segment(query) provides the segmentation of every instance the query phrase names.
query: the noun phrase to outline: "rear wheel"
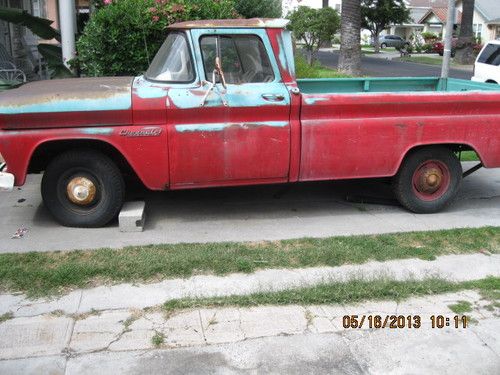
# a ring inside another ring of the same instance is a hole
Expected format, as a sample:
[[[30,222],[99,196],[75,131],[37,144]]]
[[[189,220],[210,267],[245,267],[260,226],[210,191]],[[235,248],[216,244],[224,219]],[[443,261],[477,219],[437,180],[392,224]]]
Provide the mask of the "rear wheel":
[[[386,43],[382,43],[380,47],[383,49],[387,48],[387,44]]]
[[[396,197],[401,204],[407,209],[416,213],[434,213],[440,211],[450,203],[456,195],[460,186],[462,178],[462,167],[456,155],[448,148],[436,146],[418,150],[413,152],[406,157],[398,173],[394,178],[393,182],[393,186]]]
[[[58,156],[50,163],[45,172],[42,181],[42,196],[45,205],[58,222],[65,226],[76,227],[100,227],[104,226],[117,216],[123,203],[125,190],[124,182],[120,171],[113,161],[103,154],[92,150],[77,150],[64,153]]]

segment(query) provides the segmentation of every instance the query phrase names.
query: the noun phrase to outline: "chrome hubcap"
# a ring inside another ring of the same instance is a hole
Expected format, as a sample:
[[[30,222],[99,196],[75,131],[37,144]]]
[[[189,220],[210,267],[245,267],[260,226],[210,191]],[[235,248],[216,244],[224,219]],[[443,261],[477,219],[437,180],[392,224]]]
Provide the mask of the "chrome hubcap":
[[[96,194],[96,188],[94,183],[90,179],[83,177],[75,177],[68,183],[67,188],[67,195],[70,201],[75,204],[83,206],[91,204],[95,200]]]

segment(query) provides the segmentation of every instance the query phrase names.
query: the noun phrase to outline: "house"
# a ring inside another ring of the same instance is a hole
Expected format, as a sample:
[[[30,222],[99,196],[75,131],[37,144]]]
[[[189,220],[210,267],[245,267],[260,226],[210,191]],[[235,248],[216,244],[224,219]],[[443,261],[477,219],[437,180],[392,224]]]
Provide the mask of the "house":
[[[473,19],[473,29],[474,35],[484,43],[493,40],[500,40],[500,0],[475,0],[475,7]],[[462,10],[463,5],[461,0],[457,1],[457,9]]]
[[[41,59],[37,50],[37,46],[40,41],[38,37],[22,26],[11,24],[0,20],[0,43],[4,46],[7,53],[13,57],[17,66],[33,79],[37,79],[33,75],[35,71],[40,71]],[[59,30],[60,21],[58,0],[0,0],[0,7],[4,7],[25,10],[29,13],[35,16],[49,19],[53,21],[52,27]],[[75,18],[80,25],[89,16],[89,6],[90,0],[75,0]],[[42,41],[44,42],[57,43],[56,41]]]
[[[407,37],[413,33],[424,32],[431,32],[444,37],[447,18],[447,0],[407,0],[407,4],[410,11],[413,24],[403,25],[394,25],[389,32],[403,37]],[[474,35],[483,43],[491,40],[500,39],[500,0],[475,0],[475,6],[473,22],[473,27]],[[462,13],[463,7],[462,0],[458,0],[456,3],[455,28],[457,32],[461,22]]]
[[[419,23],[424,25],[423,31],[433,33],[444,38],[446,33],[446,28],[448,12],[448,7],[433,7],[428,10],[420,20]],[[461,10],[457,9],[455,10],[454,25],[454,33],[458,30],[458,26],[461,24],[462,14]]]

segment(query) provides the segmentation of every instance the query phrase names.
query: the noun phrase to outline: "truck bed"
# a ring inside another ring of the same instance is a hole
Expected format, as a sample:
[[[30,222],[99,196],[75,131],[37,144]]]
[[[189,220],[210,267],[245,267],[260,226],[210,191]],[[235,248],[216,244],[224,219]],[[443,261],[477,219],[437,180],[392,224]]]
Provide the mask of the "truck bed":
[[[500,85],[485,83],[481,83],[458,79],[448,78],[447,80],[433,77],[391,78],[349,78],[327,79],[301,79],[297,80],[298,85],[302,93],[307,94],[321,94],[362,93],[391,92],[452,92],[475,91],[500,91]]]

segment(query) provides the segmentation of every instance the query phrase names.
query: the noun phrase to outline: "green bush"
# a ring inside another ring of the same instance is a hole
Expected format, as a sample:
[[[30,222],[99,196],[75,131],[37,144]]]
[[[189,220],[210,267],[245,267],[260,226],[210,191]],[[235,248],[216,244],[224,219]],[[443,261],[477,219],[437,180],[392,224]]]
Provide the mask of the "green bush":
[[[235,7],[238,13],[245,18],[254,18],[258,17],[269,18],[280,18],[282,15],[282,0],[235,0]]]
[[[88,76],[105,76],[136,75],[145,71],[164,40],[166,35],[166,28],[169,24],[179,21],[198,19],[234,18],[238,16],[234,6],[234,0],[139,0],[114,0],[111,4],[100,7],[87,24],[82,35],[77,42],[77,55],[76,64],[82,73]]]
[[[427,43],[422,46],[422,49],[425,54],[426,53],[432,53],[433,51],[433,44],[429,43]]]

